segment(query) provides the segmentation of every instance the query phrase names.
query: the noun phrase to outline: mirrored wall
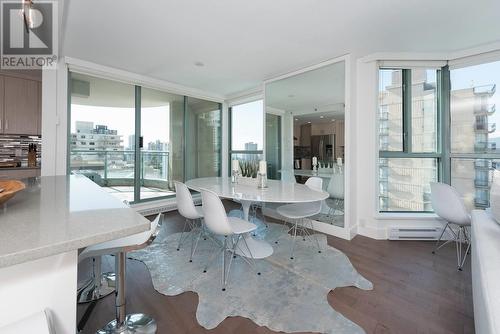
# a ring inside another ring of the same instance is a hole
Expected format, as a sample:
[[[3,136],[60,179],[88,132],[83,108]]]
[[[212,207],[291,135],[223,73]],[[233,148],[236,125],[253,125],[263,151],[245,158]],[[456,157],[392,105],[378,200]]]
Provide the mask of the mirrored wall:
[[[305,183],[308,178],[315,176],[322,178],[323,182],[323,189],[329,193],[330,197],[324,201],[321,213],[314,217],[314,220],[344,228],[344,198],[345,132],[345,62],[341,61],[270,82],[266,84],[265,98],[266,122],[266,158],[269,164],[274,167],[276,178],[292,182]],[[275,125],[278,121],[281,124],[279,128]]]

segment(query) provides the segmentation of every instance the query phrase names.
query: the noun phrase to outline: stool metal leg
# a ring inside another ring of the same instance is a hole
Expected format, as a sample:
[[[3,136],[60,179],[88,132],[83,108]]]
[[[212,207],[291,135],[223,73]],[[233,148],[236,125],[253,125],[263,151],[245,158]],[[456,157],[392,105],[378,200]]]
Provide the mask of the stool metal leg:
[[[125,252],[120,252],[115,255],[116,278],[115,304],[116,310],[116,319],[107,324],[106,326],[97,332],[97,334],[130,334],[134,333],[149,334],[153,334],[157,332],[157,325],[155,320],[147,315],[139,313],[137,314],[126,314],[125,282],[126,264],[126,256]]]
[[[102,273],[101,266],[101,256],[93,258],[93,271],[92,278],[90,281],[77,291],[77,302],[80,304],[98,300],[114,292],[115,290],[115,273],[112,272]]]

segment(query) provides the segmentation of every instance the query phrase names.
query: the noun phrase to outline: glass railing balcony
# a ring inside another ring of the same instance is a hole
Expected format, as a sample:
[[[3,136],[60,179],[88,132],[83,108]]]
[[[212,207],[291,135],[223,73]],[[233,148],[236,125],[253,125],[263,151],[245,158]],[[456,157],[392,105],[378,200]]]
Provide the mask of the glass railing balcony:
[[[496,123],[489,123],[479,122],[475,124],[475,128],[477,132],[478,131],[492,133],[496,131]]]
[[[475,114],[480,115],[482,114],[490,116],[494,114],[496,110],[496,105],[494,104],[480,104],[480,105],[475,107],[474,112]]]
[[[478,169],[485,170],[489,170],[493,168],[491,160],[483,159],[476,159],[474,163],[475,168]]]
[[[117,151],[105,150],[73,150],[70,154],[70,171],[85,175],[101,186],[134,186],[135,168],[135,151],[131,150],[121,150]],[[140,174],[141,186],[152,187],[156,187],[160,189],[168,189],[169,179],[169,152],[165,151],[149,151],[145,150],[140,152],[141,162]]]
[[[474,182],[475,187],[486,188],[490,186],[491,184],[490,180],[486,179],[475,179]]]
[[[474,87],[473,90],[474,94],[480,94],[493,95],[496,91],[496,84],[488,84],[490,85],[485,85]]]
[[[485,208],[489,207],[489,201],[488,199],[480,198],[475,198],[474,200],[476,209],[477,208]]]

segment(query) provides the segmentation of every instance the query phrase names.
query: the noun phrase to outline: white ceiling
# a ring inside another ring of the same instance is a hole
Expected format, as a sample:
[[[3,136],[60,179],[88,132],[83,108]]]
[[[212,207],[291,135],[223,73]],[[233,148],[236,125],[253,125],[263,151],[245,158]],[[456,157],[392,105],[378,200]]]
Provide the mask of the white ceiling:
[[[298,115],[294,116],[294,125],[300,125],[309,123],[314,124],[319,124],[332,123],[332,124],[336,121],[340,120],[344,120],[344,113],[332,112],[324,112],[320,113],[308,114]]]
[[[376,52],[449,52],[500,40],[500,0],[379,0],[375,1],[347,0],[219,0],[215,1],[181,0],[151,1],[117,0],[68,0],[63,49],[65,55],[224,95],[255,88],[265,79],[345,54],[364,55]],[[202,62],[204,66],[195,66],[195,62]]]
[[[296,115],[320,111],[325,112],[343,112],[345,100],[345,62],[342,61],[277,81],[274,81],[266,85],[266,106],[282,110],[289,111]]]

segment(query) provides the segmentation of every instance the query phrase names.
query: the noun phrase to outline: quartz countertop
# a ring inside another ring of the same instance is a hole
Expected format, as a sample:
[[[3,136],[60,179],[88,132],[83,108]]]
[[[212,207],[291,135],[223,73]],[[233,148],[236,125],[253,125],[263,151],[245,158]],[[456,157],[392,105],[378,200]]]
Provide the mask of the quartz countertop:
[[[20,170],[28,170],[37,169],[41,169],[41,167],[39,166],[31,167],[23,166],[18,167],[0,167],[0,174],[3,169],[3,171]]]
[[[0,268],[38,259],[86,247],[95,244],[124,237],[145,231],[151,227],[149,221],[143,217],[85,177],[80,175],[69,176],[47,176],[25,179],[26,188],[20,192],[13,198],[0,207]]]

